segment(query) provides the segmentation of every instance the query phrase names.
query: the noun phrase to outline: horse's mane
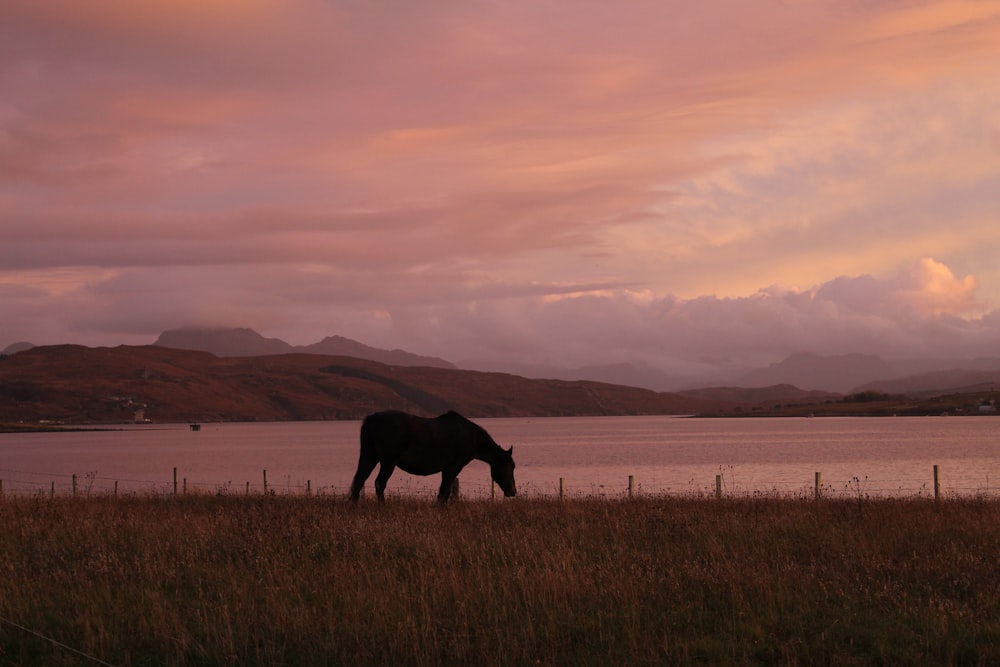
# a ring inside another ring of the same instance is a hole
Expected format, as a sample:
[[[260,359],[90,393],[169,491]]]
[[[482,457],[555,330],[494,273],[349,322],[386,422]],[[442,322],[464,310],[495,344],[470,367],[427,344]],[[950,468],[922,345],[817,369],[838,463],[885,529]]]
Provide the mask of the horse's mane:
[[[454,410],[450,410],[439,417],[439,419],[443,418],[456,419],[460,420],[468,426],[474,429],[479,436],[482,444],[489,447],[492,451],[506,454],[507,450],[502,447],[497,443],[494,440],[484,428]]]

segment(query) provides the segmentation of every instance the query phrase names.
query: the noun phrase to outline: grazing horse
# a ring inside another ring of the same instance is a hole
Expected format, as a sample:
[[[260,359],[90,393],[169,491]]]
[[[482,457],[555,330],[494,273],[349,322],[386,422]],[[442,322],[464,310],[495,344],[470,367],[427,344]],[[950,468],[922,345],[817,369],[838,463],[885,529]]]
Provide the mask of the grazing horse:
[[[384,411],[372,414],[365,418],[360,431],[360,455],[357,471],[353,479],[350,495],[351,500],[357,502],[364,484],[376,466],[381,467],[374,483],[379,502],[384,502],[384,490],[396,466],[409,474],[422,475],[443,474],[437,500],[448,501],[453,483],[462,469],[475,458],[490,464],[492,478],[508,497],[516,495],[512,447],[505,450],[499,446],[483,428],[452,410],[435,418],[423,418],[399,411]]]

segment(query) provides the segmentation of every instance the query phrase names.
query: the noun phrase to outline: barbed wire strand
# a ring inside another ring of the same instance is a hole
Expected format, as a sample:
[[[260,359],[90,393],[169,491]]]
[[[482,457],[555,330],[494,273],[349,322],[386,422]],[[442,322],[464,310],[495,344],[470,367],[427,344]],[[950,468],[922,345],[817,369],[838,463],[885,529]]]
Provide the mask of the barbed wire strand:
[[[0,623],[4,623],[34,636],[76,655],[84,658],[97,664],[109,667],[115,667],[114,665],[94,656],[88,654],[73,647],[19,624],[0,616]]]
[[[105,485],[95,482],[121,482],[134,488],[122,490],[127,494],[136,492],[135,486],[170,495],[171,481],[100,476],[93,472],[83,475],[0,468],[0,473],[49,477],[51,482],[6,477],[0,482],[20,486],[63,491],[66,485],[51,478],[67,479],[78,478],[84,496],[101,492]],[[931,483],[927,481],[915,486],[917,479],[872,479],[856,477],[824,480],[821,489],[825,497],[920,497],[933,494]],[[775,482],[753,479],[745,483],[737,483],[731,475],[723,474],[721,480],[726,496],[777,493],[813,495],[813,484],[786,481]],[[687,484],[672,484],[655,477],[637,481],[635,489],[640,495],[666,495],[692,493],[716,495],[714,484],[699,484],[693,479]],[[185,491],[213,489],[220,494],[261,493],[262,485],[258,482],[228,480],[224,482],[185,480]],[[627,494],[627,488],[619,481],[608,483],[575,483],[566,481],[562,486],[565,495],[603,497]],[[319,483],[310,488],[298,481],[293,483],[286,474],[285,480],[266,484],[268,493],[293,494],[308,490],[315,495],[325,495],[336,492],[337,485]],[[1000,487],[991,484],[987,475],[986,484],[975,486],[950,486],[945,478],[941,479],[941,492],[945,495],[967,495],[995,496],[1000,494]],[[402,488],[391,489],[390,493],[407,496],[437,493],[437,483],[406,482]],[[533,496],[558,496],[559,483],[552,481],[522,483],[522,490]],[[462,483],[461,492],[468,497],[488,497],[492,495],[489,483],[471,481]]]

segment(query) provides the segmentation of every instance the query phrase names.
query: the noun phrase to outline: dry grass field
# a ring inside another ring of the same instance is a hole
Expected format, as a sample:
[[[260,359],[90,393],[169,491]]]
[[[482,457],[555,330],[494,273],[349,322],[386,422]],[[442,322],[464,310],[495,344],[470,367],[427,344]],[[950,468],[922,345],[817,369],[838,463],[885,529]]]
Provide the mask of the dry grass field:
[[[549,499],[457,502],[444,507],[425,501],[395,499],[381,508],[368,499],[355,507],[337,498],[190,495],[71,498],[4,498],[0,508],[0,664],[229,665],[640,665],[685,664],[987,665],[1000,663],[1000,503],[994,500],[810,500],[756,496],[743,498],[643,497],[629,500]]]

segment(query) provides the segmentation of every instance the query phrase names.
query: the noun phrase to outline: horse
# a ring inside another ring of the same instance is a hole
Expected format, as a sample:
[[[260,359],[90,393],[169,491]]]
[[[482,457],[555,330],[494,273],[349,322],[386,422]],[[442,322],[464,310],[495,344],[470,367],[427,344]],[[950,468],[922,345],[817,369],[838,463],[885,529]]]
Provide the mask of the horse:
[[[506,497],[514,497],[516,493],[512,447],[503,450],[485,429],[452,410],[435,418],[424,418],[400,411],[391,410],[373,413],[364,419],[360,433],[360,453],[358,467],[351,486],[350,499],[357,503],[363,486],[377,464],[380,468],[374,484],[379,503],[384,503],[384,492],[389,479],[397,467],[410,474],[427,476],[440,472],[442,476],[438,500],[444,503],[450,498],[453,483],[462,469],[475,458],[490,465],[492,479],[499,485]]]

